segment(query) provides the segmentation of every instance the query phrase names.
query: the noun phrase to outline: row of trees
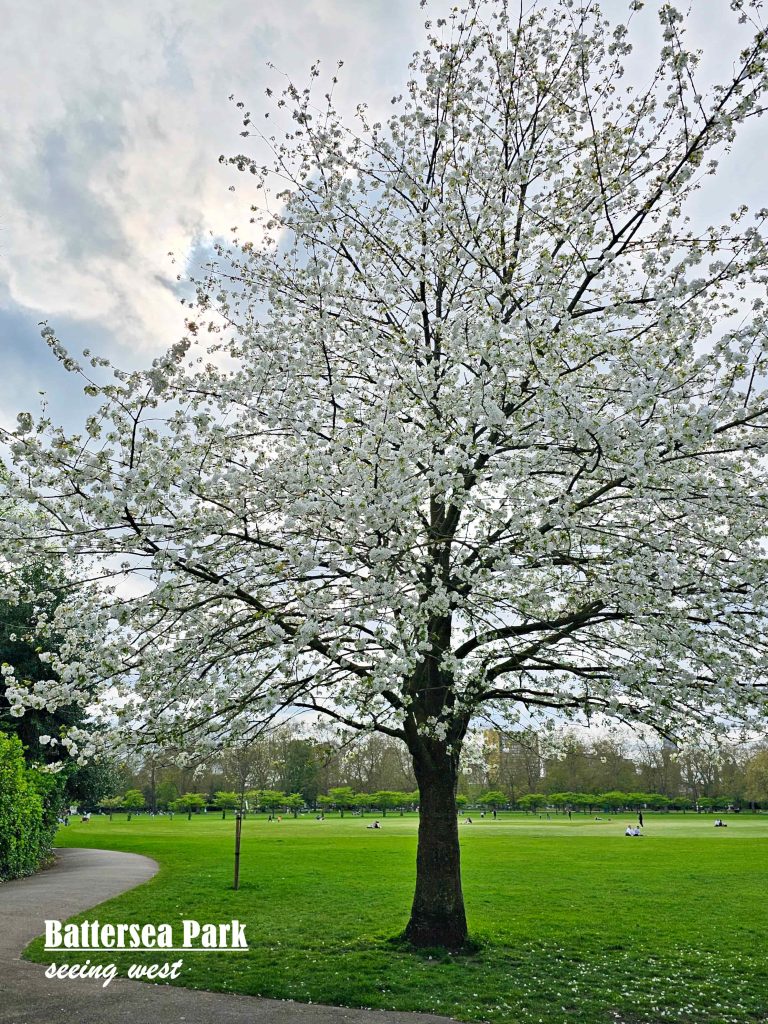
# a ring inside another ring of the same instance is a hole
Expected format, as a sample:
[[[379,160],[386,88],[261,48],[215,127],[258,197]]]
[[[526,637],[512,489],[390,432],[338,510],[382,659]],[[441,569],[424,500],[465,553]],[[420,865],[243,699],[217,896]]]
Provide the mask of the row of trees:
[[[533,793],[522,796],[515,804],[519,809],[535,812],[545,809],[554,808],[556,812],[574,811],[588,813],[599,811],[617,812],[627,810],[637,811],[646,809],[656,811],[723,810],[729,807],[738,805],[738,800],[726,796],[714,798],[703,797],[695,803],[689,797],[681,796],[670,798],[658,793],[626,792],[615,790],[603,793],[588,793],[570,792],[546,794]]]
[[[514,732],[486,731],[478,738],[476,754],[462,775],[462,790],[471,794],[487,787],[501,788],[513,802],[528,793],[555,794],[564,792],[601,793],[612,791],[659,794],[669,799],[688,798],[694,805],[704,800],[729,798],[729,802],[768,802],[768,753],[764,739],[742,742],[722,737],[716,742],[703,739],[678,748],[673,744],[640,730],[622,730],[606,734],[591,734],[567,729],[545,733],[528,730]]]
[[[560,793],[600,794],[613,791],[651,794],[672,801],[675,806],[704,806],[711,799],[721,804],[768,803],[768,752],[760,744],[742,744],[721,740],[717,745],[701,742],[677,751],[670,743],[634,730],[595,735],[566,729],[545,732],[531,729],[510,732],[486,730],[467,737],[457,793],[475,805],[480,795],[491,790],[503,793],[503,803],[521,806],[529,794],[551,797]],[[414,793],[417,789],[405,747],[393,738],[373,734],[349,743],[349,738],[316,725],[310,731],[289,724],[192,768],[180,768],[154,757],[120,769],[117,790],[139,789],[150,810],[168,809],[183,795],[198,791],[212,807],[217,793],[265,791],[299,795],[305,807],[326,806],[329,795],[341,789],[355,794]]]
[[[218,791],[209,795],[199,792],[188,792],[161,805],[161,810],[191,814],[210,807],[220,809],[225,819],[227,810],[260,811],[274,813],[280,810],[298,815],[299,811],[311,805],[314,809],[337,810],[342,818],[347,811],[356,810],[363,812],[376,809],[386,816],[387,810],[409,811],[418,805],[419,795],[417,790],[409,792],[393,791],[380,791],[373,793],[357,793],[350,787],[335,787],[327,794],[320,795],[310,805],[300,793],[286,793],[282,791],[269,789],[252,789],[241,793],[234,791]],[[111,813],[117,810],[127,811],[130,819],[133,812],[148,807],[143,792],[137,789],[129,789],[124,794],[100,800],[99,807]],[[503,794],[498,794],[504,802]]]
[[[601,793],[564,792],[556,793],[527,793],[514,800],[502,790],[489,790],[470,799],[465,793],[456,796],[457,812],[470,805],[494,811],[505,808],[534,812],[551,809],[565,813],[569,811],[592,813],[596,811],[651,810],[656,811],[723,810],[742,805],[736,796],[701,797],[695,802],[689,797],[680,795],[670,798],[658,793],[613,790]],[[294,817],[309,806],[300,793],[287,794],[276,790],[250,790],[242,794],[232,791],[218,791],[210,796],[197,792],[186,793],[161,808],[175,813],[187,813],[188,817],[205,809],[220,809],[224,819],[228,810],[293,813]],[[313,810],[336,810],[342,818],[345,812],[379,810],[385,818],[388,810],[403,812],[419,807],[419,792],[380,791],[375,793],[356,793],[349,787],[336,787],[326,795],[320,795],[312,806]],[[133,812],[148,806],[140,790],[132,789],[123,795],[104,799],[99,806],[111,814],[117,810],[127,811],[129,821]],[[751,804],[761,804],[768,801],[752,800]]]

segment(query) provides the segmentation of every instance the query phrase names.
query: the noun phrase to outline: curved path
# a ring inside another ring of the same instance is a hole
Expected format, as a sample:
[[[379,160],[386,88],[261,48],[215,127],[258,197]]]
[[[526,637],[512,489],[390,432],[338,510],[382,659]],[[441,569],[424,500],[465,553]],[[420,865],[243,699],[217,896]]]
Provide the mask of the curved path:
[[[29,878],[0,884],[0,1024],[447,1024],[448,1019],[431,1015],[364,1010],[287,1002],[235,995],[218,994],[115,978],[105,990],[99,980],[57,980],[44,977],[45,966],[20,960],[21,952],[34,937],[43,933],[45,918],[64,920],[151,878],[159,868],[153,860],[137,855],[103,850],[71,848],[56,851],[56,865]]]

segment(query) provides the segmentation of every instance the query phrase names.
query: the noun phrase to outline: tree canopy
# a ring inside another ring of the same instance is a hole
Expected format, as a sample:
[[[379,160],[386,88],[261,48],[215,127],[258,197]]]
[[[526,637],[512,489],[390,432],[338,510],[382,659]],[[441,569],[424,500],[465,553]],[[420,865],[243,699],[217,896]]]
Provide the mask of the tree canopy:
[[[275,105],[274,134],[243,108],[243,132],[254,149],[228,158],[253,187],[250,232],[219,248],[187,315],[187,335],[146,371],[121,371],[105,383],[99,356],[78,364],[47,325],[43,333],[53,352],[102,403],[77,436],[24,412],[12,441],[15,498],[36,503],[44,516],[11,524],[11,542],[87,557],[104,576],[58,607],[54,624],[71,639],[50,699],[70,702],[96,681],[129,742],[215,745],[233,732],[292,708],[320,712],[343,725],[398,736],[408,745],[422,796],[417,892],[408,935],[414,942],[460,944],[466,932],[459,878],[454,796],[459,753],[471,718],[482,713],[514,724],[522,713],[602,714],[651,724],[667,735],[684,726],[762,715],[765,709],[765,519],[768,400],[762,379],[766,342],[766,209],[753,214],[739,203],[721,225],[694,225],[685,212],[745,121],[761,112],[766,83],[766,36],[749,1],[731,4],[747,28],[729,79],[706,90],[697,84],[698,55],[686,46],[684,17],[669,3],[658,7],[663,37],[657,65],[638,89],[622,75],[631,50],[629,27],[609,24],[594,5],[555,0],[515,11],[505,2],[474,3],[433,25],[388,123],[372,122],[361,106],[353,129],[336,114],[331,93],[288,85]],[[20,681],[12,695],[19,709],[39,690]],[[106,642],[78,657],[78,642],[96,633]],[[92,740],[75,728],[68,743],[88,753]],[[141,576],[140,590],[119,585],[131,573]]]

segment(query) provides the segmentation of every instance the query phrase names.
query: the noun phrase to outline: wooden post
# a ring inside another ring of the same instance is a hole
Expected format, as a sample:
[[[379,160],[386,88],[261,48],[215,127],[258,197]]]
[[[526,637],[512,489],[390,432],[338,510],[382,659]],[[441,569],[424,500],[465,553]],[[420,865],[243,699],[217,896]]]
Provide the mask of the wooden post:
[[[237,811],[235,819],[235,845],[234,868],[234,882],[233,889],[239,890],[239,877],[240,857],[241,835],[242,817],[240,811]]]

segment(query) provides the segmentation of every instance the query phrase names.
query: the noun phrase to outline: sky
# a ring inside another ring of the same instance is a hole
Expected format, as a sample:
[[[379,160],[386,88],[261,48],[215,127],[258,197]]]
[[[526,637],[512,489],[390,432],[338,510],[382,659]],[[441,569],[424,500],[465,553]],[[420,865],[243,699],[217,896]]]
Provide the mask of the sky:
[[[350,113],[360,100],[385,117],[393,94],[403,91],[410,54],[422,43],[424,17],[444,12],[446,4],[439,0],[426,13],[415,0],[134,0],[130,5],[98,0],[63,5],[59,0],[0,0],[0,74],[7,99],[0,129],[0,426],[11,426],[20,410],[36,411],[44,391],[55,417],[73,429],[82,417],[81,387],[54,359],[40,337],[40,321],[48,321],[76,355],[86,346],[125,367],[145,364],[184,334],[176,274],[200,266],[212,241],[248,219],[248,182],[217,158],[241,150],[239,112],[228,98],[232,94],[257,113],[267,87],[280,89],[286,75],[302,86],[315,59],[330,71],[343,60],[335,99]],[[767,149],[764,122],[758,121],[743,134],[715,187],[699,200],[702,215],[717,218],[738,201],[767,206],[763,182]],[[745,36],[740,34],[727,0],[693,0],[692,39],[705,49],[707,74],[726,73]],[[638,30],[631,74],[641,75],[653,61],[656,0],[650,0],[636,20]],[[625,17],[630,0],[604,0],[603,9],[610,17]]]

